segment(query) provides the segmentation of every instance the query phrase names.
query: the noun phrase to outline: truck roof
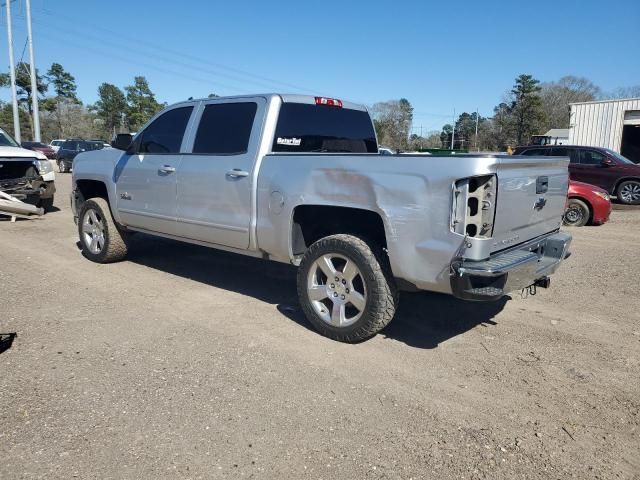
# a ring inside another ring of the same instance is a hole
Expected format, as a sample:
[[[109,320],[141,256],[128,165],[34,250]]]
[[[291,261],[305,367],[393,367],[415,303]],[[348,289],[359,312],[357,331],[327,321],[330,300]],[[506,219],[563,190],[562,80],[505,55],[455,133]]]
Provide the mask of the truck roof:
[[[242,99],[247,98],[264,97],[268,99],[275,97],[280,97],[283,103],[293,103],[316,104],[316,98],[336,99],[336,97],[330,97],[309,95],[274,93],[260,93],[256,94],[238,95],[231,96],[209,97],[194,99],[177,102],[171,106],[182,104],[188,104],[202,101],[215,100]],[[367,111],[367,109],[364,105],[340,99],[343,108],[362,111]]]

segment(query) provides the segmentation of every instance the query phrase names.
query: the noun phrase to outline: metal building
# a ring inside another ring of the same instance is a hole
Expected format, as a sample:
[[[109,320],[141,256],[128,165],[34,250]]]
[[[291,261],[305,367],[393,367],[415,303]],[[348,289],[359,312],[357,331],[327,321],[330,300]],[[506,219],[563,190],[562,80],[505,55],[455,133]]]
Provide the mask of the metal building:
[[[571,109],[569,139],[569,144],[605,147],[620,153],[635,162],[640,164],[640,98],[598,101],[571,104]]]

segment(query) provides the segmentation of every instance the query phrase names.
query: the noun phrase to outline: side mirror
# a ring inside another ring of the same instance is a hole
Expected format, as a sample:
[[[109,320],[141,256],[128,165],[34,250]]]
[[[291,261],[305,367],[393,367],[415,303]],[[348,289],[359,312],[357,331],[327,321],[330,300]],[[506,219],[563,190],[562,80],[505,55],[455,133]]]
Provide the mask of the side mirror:
[[[609,158],[605,158],[601,163],[602,166],[606,167],[610,166],[614,166],[615,164],[613,160]]]
[[[132,144],[133,136],[127,133],[116,134],[116,138],[112,141],[111,146],[117,149],[127,151]]]

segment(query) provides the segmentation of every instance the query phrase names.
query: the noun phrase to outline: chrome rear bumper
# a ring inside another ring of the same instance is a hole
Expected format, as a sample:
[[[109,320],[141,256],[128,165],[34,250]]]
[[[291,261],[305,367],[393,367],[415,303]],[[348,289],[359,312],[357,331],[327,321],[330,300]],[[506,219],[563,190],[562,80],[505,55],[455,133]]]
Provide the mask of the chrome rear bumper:
[[[572,239],[571,235],[563,232],[557,232],[540,237],[508,250],[494,254],[489,259],[481,261],[474,261],[459,259],[453,262],[451,266],[451,285],[454,296],[469,300],[496,300],[510,292],[527,287],[555,272],[563,260],[569,256],[568,250]]]

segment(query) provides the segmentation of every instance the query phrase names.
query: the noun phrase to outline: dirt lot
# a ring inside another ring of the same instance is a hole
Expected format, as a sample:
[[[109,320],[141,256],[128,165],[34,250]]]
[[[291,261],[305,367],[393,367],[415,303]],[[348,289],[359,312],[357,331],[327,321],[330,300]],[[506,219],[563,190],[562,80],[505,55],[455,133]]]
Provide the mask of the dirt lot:
[[[496,304],[469,304],[434,294],[404,294],[398,317],[384,333],[360,345],[344,345],[325,339],[312,331],[297,308],[293,268],[138,235],[133,241],[130,261],[111,265],[95,265],[81,256],[68,202],[70,175],[58,175],[58,211],[34,221],[0,222],[0,332],[17,332],[17,339],[0,357],[0,478],[322,478],[326,479],[513,478],[640,478],[640,298],[637,291],[640,280],[640,209],[615,210],[609,225],[574,229],[573,255],[553,279],[551,289],[524,300],[518,295]]]

